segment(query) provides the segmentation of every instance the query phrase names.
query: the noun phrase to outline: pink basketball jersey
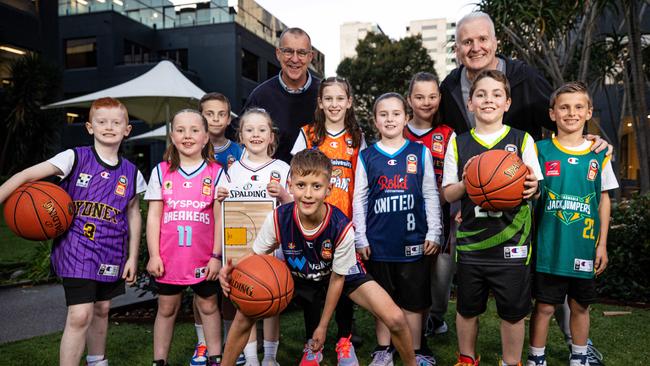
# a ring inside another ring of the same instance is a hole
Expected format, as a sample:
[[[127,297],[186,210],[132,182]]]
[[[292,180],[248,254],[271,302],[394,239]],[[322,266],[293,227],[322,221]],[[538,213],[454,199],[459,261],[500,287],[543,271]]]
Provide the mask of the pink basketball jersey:
[[[215,185],[222,172],[220,164],[204,162],[195,172],[185,172],[180,168],[175,171],[170,171],[168,162],[161,162],[159,167],[163,206],[163,214],[161,218],[160,247],[160,254],[164,267],[164,275],[156,280],[162,283],[181,285],[189,285],[198,283],[204,280],[206,273],[206,267],[213,251],[215,226],[213,210],[215,191]]]

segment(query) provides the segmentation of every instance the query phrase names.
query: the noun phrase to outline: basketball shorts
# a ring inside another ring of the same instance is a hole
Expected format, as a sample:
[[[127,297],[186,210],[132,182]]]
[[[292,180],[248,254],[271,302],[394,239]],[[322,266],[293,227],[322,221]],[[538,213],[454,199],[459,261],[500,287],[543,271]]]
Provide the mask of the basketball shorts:
[[[62,280],[67,306],[88,303],[94,303],[100,301],[110,300],[125,293],[125,282],[123,279],[113,282],[102,282],[89,279],[77,278],[63,278]]]
[[[541,302],[549,304],[562,304],[567,296],[572,299],[585,306],[597,302],[598,298],[596,287],[595,279],[588,279],[556,275],[538,272],[534,274],[533,289],[533,295],[535,299]]]
[[[422,311],[428,309],[431,305],[430,284],[431,278],[430,274],[431,260],[430,256],[423,256],[419,259],[412,262],[394,262],[366,261],[368,271],[379,285],[384,288],[398,306],[406,310],[414,312]]]
[[[531,281],[530,266],[519,265],[515,266],[497,265],[480,265],[457,263],[457,312],[464,317],[472,317],[477,316],[485,312],[489,293],[491,289],[496,301],[497,313],[501,319],[509,321],[519,321],[529,314],[531,310]]]
[[[161,295],[176,295],[181,293],[189,286],[193,291],[197,295],[203,298],[209,297],[213,295],[218,295],[221,291],[221,289],[219,281],[209,281],[205,280],[196,284],[188,285],[181,285],[161,283],[155,280],[155,285],[157,293]]]

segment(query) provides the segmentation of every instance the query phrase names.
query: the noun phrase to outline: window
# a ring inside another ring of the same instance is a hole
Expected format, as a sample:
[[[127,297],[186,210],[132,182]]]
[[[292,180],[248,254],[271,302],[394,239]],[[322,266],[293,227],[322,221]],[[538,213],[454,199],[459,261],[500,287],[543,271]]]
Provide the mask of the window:
[[[426,37],[422,38],[423,42],[431,41],[435,41],[437,40],[437,36],[434,36],[430,37]]]
[[[162,50],[158,52],[158,57],[159,55],[160,60],[168,60],[174,63],[182,69],[187,71],[188,67],[188,49],[173,49],[171,50]]]
[[[422,28],[423,32],[425,30],[430,30],[437,29],[437,25],[433,24],[435,25],[423,25]]]
[[[91,67],[97,67],[97,53],[96,38],[70,39],[65,41],[65,66],[67,69]]]
[[[242,49],[242,76],[254,81],[259,81],[259,76],[258,63],[259,57],[251,52],[244,49]]]
[[[147,48],[131,41],[125,39],[124,44],[124,64],[133,64],[148,63],[150,56],[150,50]]]
[[[267,65],[267,79],[269,79],[273,77],[278,75],[280,72],[281,68],[270,62]]]

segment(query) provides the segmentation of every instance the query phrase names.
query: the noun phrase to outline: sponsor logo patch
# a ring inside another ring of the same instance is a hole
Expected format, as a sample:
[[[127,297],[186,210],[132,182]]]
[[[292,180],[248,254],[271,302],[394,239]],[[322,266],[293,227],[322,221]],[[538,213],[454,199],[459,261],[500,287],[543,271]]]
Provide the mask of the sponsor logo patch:
[[[124,197],[125,195],[128,183],[128,180],[125,175],[121,175],[118,179],[118,182],[114,193],[117,195]]]
[[[80,173],[76,182],[76,186],[78,187],[87,188],[92,177],[92,175],[84,173]]]
[[[599,170],[599,164],[597,160],[596,159],[592,159],[589,163],[589,169],[587,177],[587,180],[591,181],[595,181],[596,178]]]
[[[561,165],[560,161],[549,161],[545,162],[545,175],[548,176],[560,176],[561,170]]]
[[[410,154],[406,156],[407,169],[407,173],[412,174],[418,173],[417,172],[417,158],[414,154]]]

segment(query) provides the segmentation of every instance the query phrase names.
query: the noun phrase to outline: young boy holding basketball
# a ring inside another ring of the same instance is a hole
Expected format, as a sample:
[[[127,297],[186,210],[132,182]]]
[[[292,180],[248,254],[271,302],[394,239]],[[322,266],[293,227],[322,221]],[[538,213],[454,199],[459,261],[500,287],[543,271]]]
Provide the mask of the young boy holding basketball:
[[[541,195],[537,203],[536,268],[532,293],[536,299],[535,311],[531,320],[530,335],[530,347],[527,366],[546,366],[545,349],[549,323],[557,305],[562,304],[568,294],[570,310],[571,342],[570,366],[588,365],[589,305],[595,302],[597,296],[594,276],[603,273],[608,263],[606,247],[610,212],[610,199],[607,191],[619,187],[608,157],[605,151],[597,153],[590,150],[591,142],[583,137],[584,124],[591,118],[593,109],[590,96],[585,85],[579,82],[569,82],[558,89],[551,95],[549,112],[551,120],[556,122],[558,131],[557,136],[537,143],[540,164],[543,168],[544,179],[540,185]]]
[[[294,281],[294,300],[303,308],[307,341],[300,365],[310,365],[317,366],[322,359],[321,351],[325,340],[327,328],[339,298],[343,294],[385,322],[391,331],[392,341],[399,352],[405,365],[415,366],[415,357],[412,347],[412,341],[404,315],[382,288],[366,274],[365,270],[356,258],[354,244],[354,232],[351,222],[338,208],[324,202],[331,189],[330,181],[332,170],[331,160],[319,150],[309,149],[297,153],[292,160],[290,190],[294,197],[294,202],[282,205],[269,214],[260,230],[253,246],[254,254],[271,254],[275,248],[281,247]],[[245,344],[255,319],[247,317],[238,311],[227,339],[222,365],[232,366]],[[220,278],[224,294],[228,296],[230,289],[229,279],[233,268],[229,262],[221,271]]]
[[[533,140],[527,133],[503,125],[502,120],[511,103],[509,84],[504,74],[495,70],[488,70],[478,74],[470,90],[468,109],[475,114],[476,127],[469,132],[451,137],[445,157],[443,180],[443,192],[448,202],[461,201],[461,221],[457,234],[457,265],[458,297],[456,322],[459,346],[458,366],[470,366],[480,364],[475,349],[478,332],[478,316],[485,311],[489,290],[493,291],[496,301],[498,314],[501,319],[502,365],[520,365],[525,332],[524,317],[529,313],[531,305],[530,290],[530,245],[531,211],[528,203],[524,200],[517,208],[507,211],[489,212],[474,204],[466,194],[464,178],[468,164],[480,154],[488,150],[503,149],[517,154],[528,167],[523,198],[527,199],[535,195],[541,175]]]
[[[121,142],[131,131],[126,107],[116,99],[102,98],[93,102],[86,127],[95,140],[93,146],[70,149],[62,152],[50,159],[17,173],[0,187],[0,203],[4,201],[14,190],[24,183],[55,175],[62,178],[60,185],[66,190],[74,202],[76,212],[71,226],[66,233],[54,240],[51,259],[55,273],[62,279],[68,310],[66,322],[60,345],[60,365],[65,366],[79,365],[87,340],[88,352],[86,363],[91,366],[106,366],[105,349],[108,315],[111,299],[125,292],[125,283],[135,283],[141,228],[138,194],[146,190],[145,180],[134,164],[118,155]]]

